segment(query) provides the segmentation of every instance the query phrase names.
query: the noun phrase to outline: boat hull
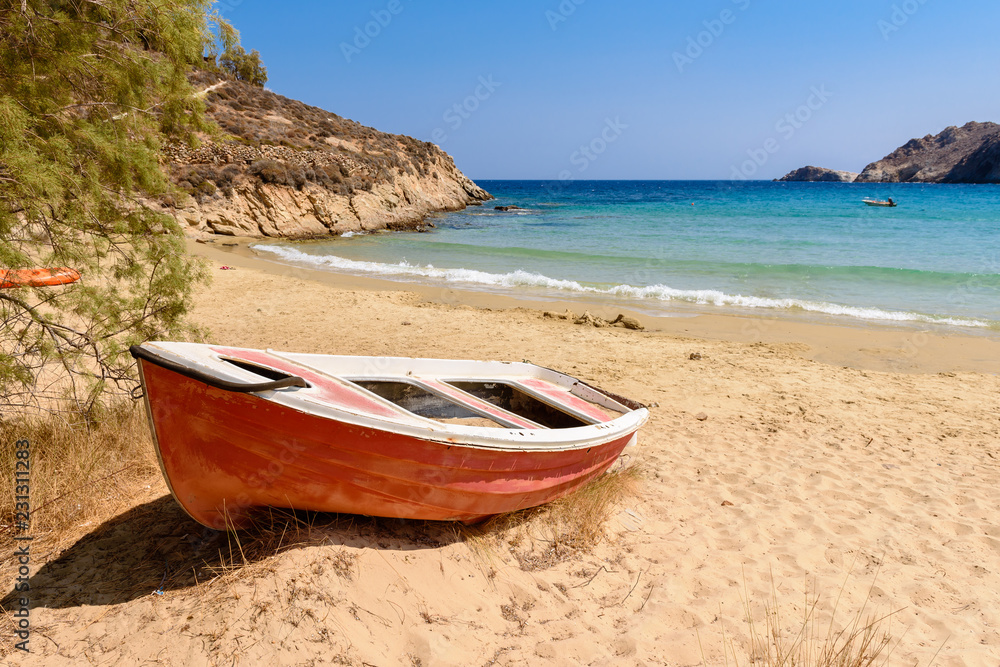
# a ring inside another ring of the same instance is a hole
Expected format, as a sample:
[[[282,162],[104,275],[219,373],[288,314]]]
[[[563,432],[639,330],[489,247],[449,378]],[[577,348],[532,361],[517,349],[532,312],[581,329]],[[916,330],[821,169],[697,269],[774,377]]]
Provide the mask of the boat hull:
[[[270,401],[258,394],[224,391],[145,360],[139,360],[146,402],[163,473],[175,498],[194,520],[216,529],[244,528],[250,508],[267,506],[398,518],[474,522],[494,515],[544,504],[574,490],[610,468],[634,435],[635,428],[602,443],[529,451],[468,446],[453,439],[429,439],[338,421]]]

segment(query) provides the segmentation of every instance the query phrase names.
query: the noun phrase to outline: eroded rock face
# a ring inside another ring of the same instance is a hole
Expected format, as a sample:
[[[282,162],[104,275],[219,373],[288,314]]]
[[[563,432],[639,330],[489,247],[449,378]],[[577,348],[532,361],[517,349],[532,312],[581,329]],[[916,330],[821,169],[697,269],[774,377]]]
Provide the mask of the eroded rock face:
[[[1000,133],[986,138],[978,149],[969,154],[954,167],[942,181],[948,183],[1000,183]]]
[[[797,181],[820,182],[853,182],[857,177],[859,173],[854,172],[835,170],[812,166],[808,166],[791,171],[777,181]]]
[[[384,133],[303,103],[236,81],[217,81],[216,74],[199,72],[199,85],[205,85],[206,111],[223,132],[205,139],[201,146],[170,145],[164,148],[165,169],[182,194],[165,196],[157,205],[176,218],[187,234],[194,236],[213,234],[258,237],[304,238],[383,229],[422,229],[429,214],[460,209],[493,198],[458,170],[452,158],[435,145],[404,136]]]
[[[488,199],[492,197],[455,169],[452,173],[437,177],[399,176],[392,182],[376,182],[369,191],[357,191],[352,194],[340,194],[310,182],[299,188],[244,179],[233,186],[229,195],[219,190],[212,196],[198,199],[191,197],[176,209],[169,209],[189,235],[210,234],[257,237],[305,238],[361,231],[419,229],[428,215],[435,212],[460,210],[473,201]]]
[[[938,182],[961,183],[1000,183],[1000,124],[970,122],[960,128],[952,125],[937,135],[911,140],[881,160],[869,164],[857,178],[855,182]]]

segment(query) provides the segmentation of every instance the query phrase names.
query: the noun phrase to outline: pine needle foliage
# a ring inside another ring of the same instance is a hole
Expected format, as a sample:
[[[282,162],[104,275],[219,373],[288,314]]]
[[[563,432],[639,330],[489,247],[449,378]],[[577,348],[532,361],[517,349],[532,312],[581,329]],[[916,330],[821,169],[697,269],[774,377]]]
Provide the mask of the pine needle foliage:
[[[229,49],[236,41],[235,31],[210,11],[211,0],[0,0],[0,276],[4,269],[69,266],[81,272],[82,281],[66,287],[0,289],[0,416],[70,398],[75,409],[88,414],[101,400],[134,387],[134,368],[127,346],[158,337],[183,335],[191,290],[202,271],[183,253],[183,236],[174,219],[142,206],[143,198],[159,195],[170,187],[159,165],[161,143],[168,141],[196,142],[196,133],[209,129],[202,103],[195,95],[186,75],[217,40]]]

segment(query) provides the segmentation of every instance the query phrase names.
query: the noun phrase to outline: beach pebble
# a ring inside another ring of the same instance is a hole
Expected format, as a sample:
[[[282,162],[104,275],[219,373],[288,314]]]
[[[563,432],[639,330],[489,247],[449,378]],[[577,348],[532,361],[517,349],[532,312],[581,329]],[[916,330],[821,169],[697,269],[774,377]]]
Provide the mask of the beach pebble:
[[[689,360],[700,360],[703,358],[702,357],[701,353],[697,352],[693,352],[688,355]]]
[[[699,412],[699,413],[695,415],[695,418],[700,421],[704,421],[708,419],[708,415],[707,414],[703,412]]]

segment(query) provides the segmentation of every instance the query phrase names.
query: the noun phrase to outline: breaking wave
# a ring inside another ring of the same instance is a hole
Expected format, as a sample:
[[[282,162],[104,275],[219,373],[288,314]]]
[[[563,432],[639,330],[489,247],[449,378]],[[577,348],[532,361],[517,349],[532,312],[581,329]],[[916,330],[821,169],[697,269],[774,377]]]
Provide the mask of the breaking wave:
[[[306,266],[352,273],[424,282],[428,281],[459,285],[471,285],[495,288],[533,288],[581,295],[599,295],[632,299],[744,308],[799,311],[877,321],[918,322],[968,327],[989,327],[993,324],[987,320],[936,316],[914,312],[889,310],[791,298],[776,298],[728,294],[718,290],[679,289],[660,284],[645,286],[623,284],[607,287],[586,285],[577,281],[553,278],[537,273],[520,270],[499,274],[464,268],[438,268],[431,265],[416,265],[403,261],[394,264],[352,260],[333,255],[311,255],[289,247],[273,245],[254,245],[254,249],[270,253],[284,261]]]

